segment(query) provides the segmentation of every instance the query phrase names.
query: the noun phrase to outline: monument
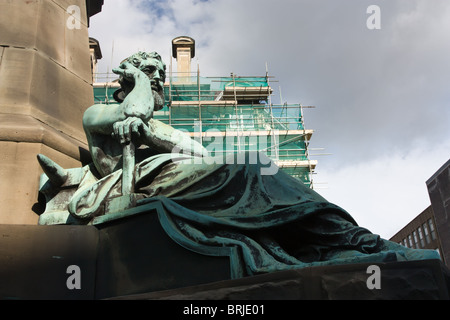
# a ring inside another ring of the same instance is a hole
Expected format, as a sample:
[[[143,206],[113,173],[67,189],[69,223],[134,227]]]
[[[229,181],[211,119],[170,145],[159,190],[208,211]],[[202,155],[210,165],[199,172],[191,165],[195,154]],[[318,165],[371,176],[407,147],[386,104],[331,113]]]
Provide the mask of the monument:
[[[345,210],[329,202],[299,181],[280,170],[272,170],[275,165],[262,153],[248,152],[227,158],[224,163],[210,157],[204,147],[182,132],[152,118],[153,111],[163,108],[163,85],[165,78],[165,64],[156,52],[139,52],[126,59],[113,71],[120,76],[121,89],[116,95],[123,97],[118,105],[93,105],[84,112],[83,123],[93,162],[81,168],[64,169],[47,157],[37,155],[44,172],[40,192],[46,196],[46,209],[39,219],[40,225],[93,225],[101,228],[111,222],[119,228],[138,216],[152,216],[151,224],[159,224],[170,239],[181,247],[200,255],[228,258],[230,262],[229,278],[234,279],[305,268],[344,265],[388,263],[405,261],[440,260],[436,251],[410,249],[383,239],[358,225]],[[143,229],[141,220],[140,232],[148,232]]]
[[[102,0],[51,1],[31,0],[0,3],[0,25],[2,32],[0,47],[0,92],[2,115],[0,130],[2,161],[0,168],[0,234],[0,299],[339,299],[402,299],[409,298],[448,299],[448,274],[434,251],[408,249],[383,239],[358,225],[348,213],[281,171],[263,153],[243,153],[223,160],[210,157],[205,148],[180,131],[153,119],[153,112],[162,108],[165,65],[158,53],[140,52],[126,59],[113,71],[120,76],[121,89],[115,93],[119,105],[93,105],[92,78],[89,62],[88,18],[101,10]],[[370,285],[368,270],[378,270],[382,282]],[[39,204],[35,204],[35,194],[39,189]],[[39,186],[34,181],[40,176]]]

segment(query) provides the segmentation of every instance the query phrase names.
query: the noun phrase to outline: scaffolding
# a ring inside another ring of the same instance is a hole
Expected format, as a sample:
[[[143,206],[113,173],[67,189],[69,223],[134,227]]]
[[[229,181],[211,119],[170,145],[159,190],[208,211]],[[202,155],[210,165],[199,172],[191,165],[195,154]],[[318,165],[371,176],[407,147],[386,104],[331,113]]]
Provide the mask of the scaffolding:
[[[271,97],[273,93],[270,83],[272,79],[267,73],[263,76],[239,76],[232,74],[227,77],[201,77],[198,69],[195,73],[183,74],[173,73],[170,65],[169,77],[164,87],[166,104],[162,110],[154,113],[154,118],[170,125],[175,128],[185,132],[194,139],[202,143],[213,157],[225,157],[231,154],[246,151],[260,151],[266,153],[281,169],[313,189],[313,174],[318,161],[309,159],[309,144],[313,131],[305,128],[303,110],[312,107],[299,104],[273,104]],[[94,94],[96,103],[116,103],[113,96],[114,91],[120,86],[117,82],[94,83]]]

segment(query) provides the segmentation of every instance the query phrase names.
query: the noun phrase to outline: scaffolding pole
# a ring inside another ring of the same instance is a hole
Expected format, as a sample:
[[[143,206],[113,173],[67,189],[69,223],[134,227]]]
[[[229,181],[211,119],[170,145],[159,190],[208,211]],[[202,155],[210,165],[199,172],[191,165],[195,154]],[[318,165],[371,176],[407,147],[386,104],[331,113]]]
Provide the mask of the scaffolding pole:
[[[186,129],[207,148],[208,140],[204,137],[236,137],[232,151],[225,150],[214,150],[218,154],[241,152],[256,145],[258,150],[264,152],[270,152],[272,160],[278,160],[291,163],[286,169],[293,176],[299,177],[304,183],[310,183],[314,187],[313,176],[316,165],[310,161],[310,136],[314,131],[305,129],[304,109],[316,107],[299,104],[289,104],[283,100],[281,85],[279,93],[280,104],[273,104],[271,84],[276,81],[270,75],[267,62],[265,76],[238,76],[233,73],[227,77],[202,77],[198,64],[195,81],[195,71],[188,77],[179,77],[173,69],[173,60],[171,56],[169,71],[169,78],[165,88],[168,111],[155,112],[155,118],[178,129]],[[108,83],[103,87],[104,93],[114,88],[113,83]],[[208,133],[208,128],[220,129],[220,134]],[[189,79],[183,82],[177,80],[183,79]],[[252,140],[254,136],[258,136],[257,140]],[[299,161],[299,166],[295,165],[295,161]],[[110,103],[106,97],[105,102]]]

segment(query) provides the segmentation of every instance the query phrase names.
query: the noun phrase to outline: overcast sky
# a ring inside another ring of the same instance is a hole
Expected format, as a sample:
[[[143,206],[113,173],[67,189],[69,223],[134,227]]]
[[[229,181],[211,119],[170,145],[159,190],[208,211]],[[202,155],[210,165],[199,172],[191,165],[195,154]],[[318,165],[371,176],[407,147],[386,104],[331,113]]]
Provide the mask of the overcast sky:
[[[310,157],[319,161],[314,178],[318,192],[330,201],[345,208],[360,225],[388,239],[431,204],[425,183],[450,157],[450,0],[277,0],[156,0],[106,0],[102,12],[91,18],[90,36],[99,40],[103,54],[99,71],[105,72],[118,65],[121,60],[139,50],[158,51],[166,62],[170,63],[171,39],[181,35],[193,37],[197,43],[194,67],[198,63],[203,76],[227,76],[232,72],[241,75],[264,75],[267,63],[270,75],[276,77],[274,103],[280,103],[279,86],[281,90],[283,102],[312,105],[317,108],[305,110],[306,128],[315,130],[310,147],[326,149],[315,153],[331,153]],[[380,7],[380,29],[369,29],[366,21],[374,16],[366,10],[371,4]]]

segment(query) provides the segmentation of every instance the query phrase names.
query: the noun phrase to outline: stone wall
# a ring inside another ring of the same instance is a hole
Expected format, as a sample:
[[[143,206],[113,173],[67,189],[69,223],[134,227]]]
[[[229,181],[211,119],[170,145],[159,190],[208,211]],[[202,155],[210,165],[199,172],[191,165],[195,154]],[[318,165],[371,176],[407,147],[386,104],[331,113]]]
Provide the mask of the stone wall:
[[[37,201],[39,176],[42,172],[36,160],[36,154],[43,153],[66,168],[80,166],[81,154],[88,148],[82,126],[82,116],[85,110],[93,104],[92,79],[89,50],[88,19],[85,0],[16,0],[0,2],[0,150],[0,224],[36,224],[38,217],[32,208]],[[73,5],[79,8],[79,12],[68,12],[67,8]],[[68,21],[75,22],[74,27],[68,27]]]

